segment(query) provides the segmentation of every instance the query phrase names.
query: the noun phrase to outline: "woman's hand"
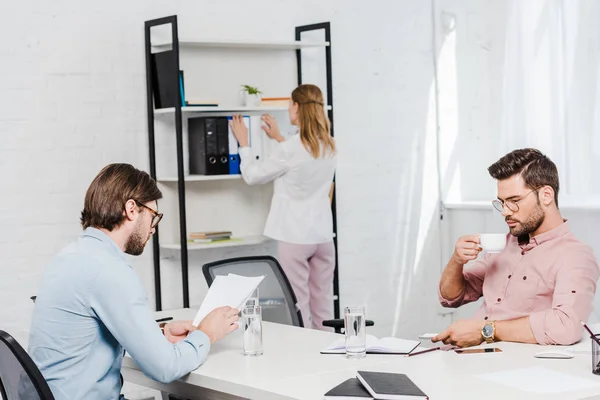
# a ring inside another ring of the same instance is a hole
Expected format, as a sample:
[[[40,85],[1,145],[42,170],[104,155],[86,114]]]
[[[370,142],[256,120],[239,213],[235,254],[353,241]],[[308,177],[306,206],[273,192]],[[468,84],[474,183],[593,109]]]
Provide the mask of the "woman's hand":
[[[234,135],[238,142],[240,147],[248,147],[249,143],[248,136],[248,129],[245,124],[241,115],[234,115],[230,122],[230,126]]]
[[[261,118],[263,122],[262,127],[263,129],[269,137],[280,142],[284,141],[284,138],[281,136],[280,131],[275,118],[268,114],[264,114]]]

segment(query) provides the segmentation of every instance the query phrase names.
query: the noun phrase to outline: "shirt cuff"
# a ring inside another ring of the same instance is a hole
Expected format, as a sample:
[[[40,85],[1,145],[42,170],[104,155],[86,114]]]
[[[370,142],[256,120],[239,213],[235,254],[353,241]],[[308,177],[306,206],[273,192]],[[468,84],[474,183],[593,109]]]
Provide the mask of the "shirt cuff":
[[[451,308],[455,308],[458,307],[463,304],[464,298],[466,293],[465,289],[457,298],[453,299],[446,299],[446,298],[442,296],[439,286],[438,287],[438,297],[440,302],[442,306]]]
[[[188,335],[186,339],[196,347],[200,347],[205,348],[207,353],[210,351],[211,344],[209,338],[203,331],[199,330],[195,330]]]
[[[251,148],[249,147],[239,147],[238,151],[240,156],[240,158],[251,157],[252,153],[251,152]]]

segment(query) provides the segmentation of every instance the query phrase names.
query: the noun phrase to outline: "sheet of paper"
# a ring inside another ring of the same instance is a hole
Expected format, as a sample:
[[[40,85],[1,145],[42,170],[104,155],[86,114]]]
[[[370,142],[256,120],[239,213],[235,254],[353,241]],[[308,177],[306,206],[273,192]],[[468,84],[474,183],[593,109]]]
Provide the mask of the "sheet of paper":
[[[534,393],[547,394],[572,391],[595,388],[600,386],[600,382],[564,373],[551,370],[541,367],[531,367],[476,375],[476,377],[482,379]]]
[[[367,346],[374,350],[379,350],[392,352],[403,353],[408,353],[417,347],[420,343],[419,341],[402,339],[398,338],[390,337],[385,337],[380,339],[376,342]]]
[[[265,276],[253,277],[245,277],[233,274],[226,275],[228,276],[220,275],[215,278],[206,295],[203,302],[198,311],[193,323],[194,326],[198,326],[201,321],[214,309],[225,306],[229,306],[238,309],[244,305],[258,286]]]

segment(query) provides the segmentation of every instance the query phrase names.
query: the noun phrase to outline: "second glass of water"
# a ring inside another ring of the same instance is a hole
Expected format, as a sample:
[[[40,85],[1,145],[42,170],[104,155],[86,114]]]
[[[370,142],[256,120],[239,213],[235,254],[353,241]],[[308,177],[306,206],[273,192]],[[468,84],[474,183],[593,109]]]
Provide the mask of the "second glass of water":
[[[245,306],[258,306],[260,305],[259,298],[259,291],[258,286],[253,292],[246,302]]]
[[[346,355],[347,358],[364,358],[366,355],[366,334],[365,311],[365,306],[359,306],[357,307],[344,307],[344,314],[345,339]]]
[[[252,306],[245,306],[242,310],[242,325],[243,329],[242,333],[243,341],[243,351],[244,355],[253,356],[263,355],[262,324],[261,306]]]

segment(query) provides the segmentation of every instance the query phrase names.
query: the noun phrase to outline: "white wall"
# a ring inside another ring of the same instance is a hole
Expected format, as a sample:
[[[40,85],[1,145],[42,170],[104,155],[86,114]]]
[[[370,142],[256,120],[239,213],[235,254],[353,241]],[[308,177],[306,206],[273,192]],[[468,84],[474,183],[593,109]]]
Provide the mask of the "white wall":
[[[72,1],[0,3],[1,15],[8,15],[0,29],[6,39],[0,45],[0,180],[4,186],[0,203],[0,249],[3,255],[0,273],[0,319],[2,327],[26,345],[32,305],[28,297],[36,292],[45,265],[55,252],[79,234],[78,218],[86,188],[99,169],[109,162],[129,162],[145,170],[148,166],[143,39],[143,21],[178,13],[181,36],[271,39],[293,39],[293,26],[326,21],[332,22],[332,40],[335,131],[339,149],[337,187],[341,305],[367,303],[369,319],[377,321],[372,334],[409,336],[443,328],[452,318],[439,316],[436,291],[439,276],[447,257],[448,241],[470,226],[458,224],[450,234],[440,229],[438,178],[446,196],[459,169],[463,177],[457,187],[482,201],[495,189],[484,168],[496,157],[480,149],[490,149],[490,138],[499,132],[500,120],[495,99],[499,89],[496,77],[504,60],[505,10],[503,2],[471,0],[395,1],[317,1],[289,2],[277,0],[213,2],[203,1],[154,2],[138,0],[123,2],[84,3]],[[163,253],[163,302],[168,308],[181,305],[180,272],[170,254]],[[153,303],[154,291],[150,248],[133,262]],[[200,301],[205,284],[198,267],[190,269],[193,305]],[[191,257],[194,264],[239,254],[239,250],[223,252],[213,250]],[[436,142],[440,141],[441,178],[437,176]],[[275,250],[268,246],[240,251],[256,254]]]
[[[102,166],[110,162],[125,161],[147,169],[147,155],[143,43],[143,20],[179,13],[180,35],[262,39],[293,38],[293,26],[331,20],[336,135],[340,151],[337,192],[338,199],[341,305],[367,302],[369,317],[376,320],[375,334],[412,333],[423,330],[431,316],[421,311],[435,308],[435,276],[439,270],[439,227],[435,216],[437,204],[434,152],[435,130],[434,74],[431,29],[432,10],[430,3],[414,1],[361,3],[264,1],[257,3],[178,2],[168,5],[157,2],[138,1],[85,4],[71,1],[31,4],[2,4],[3,15],[12,15],[1,28],[5,37],[12,37],[0,45],[4,61],[1,65],[0,170],[5,195],[0,207],[0,218],[4,227],[0,242],[4,254],[0,295],[4,305],[0,310],[0,320],[21,342],[26,342],[32,304],[28,297],[36,292],[45,263],[59,249],[79,234],[78,217],[87,185]],[[163,295],[175,306],[181,289],[178,270],[164,272]],[[133,261],[153,301],[153,288],[151,251]],[[198,270],[191,271],[191,281],[204,285]],[[412,315],[416,308],[425,318],[419,323]],[[205,257],[218,258],[216,253]]]

